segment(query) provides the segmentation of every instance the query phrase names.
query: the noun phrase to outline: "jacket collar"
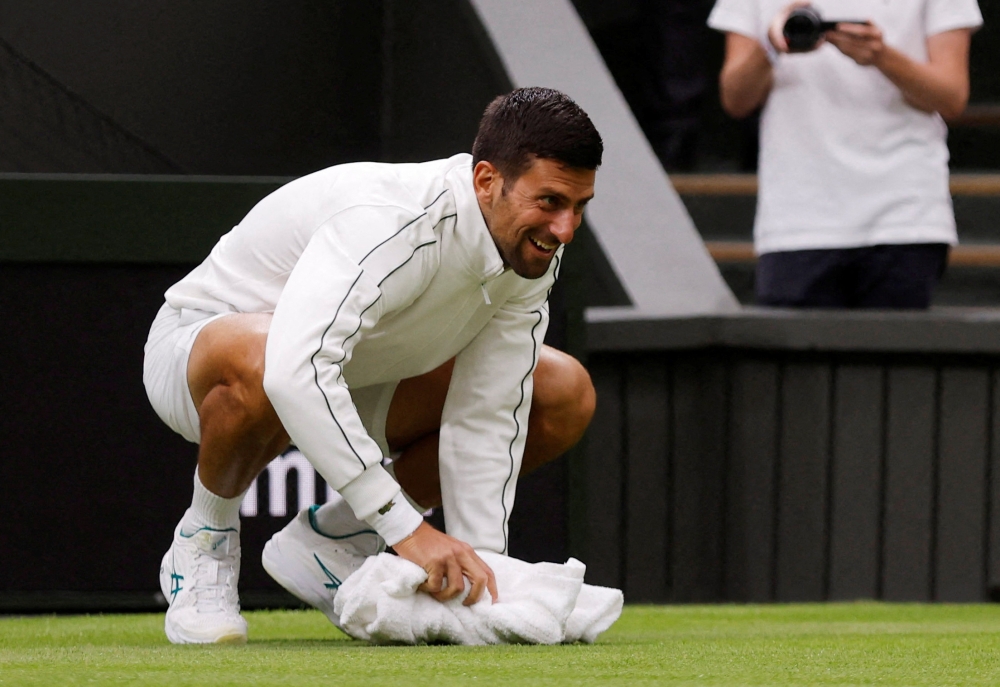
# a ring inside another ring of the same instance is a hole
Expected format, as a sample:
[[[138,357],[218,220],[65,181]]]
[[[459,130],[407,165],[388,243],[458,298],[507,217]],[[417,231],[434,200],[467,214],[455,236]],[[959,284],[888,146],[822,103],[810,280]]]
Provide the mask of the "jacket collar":
[[[504,270],[503,261],[483,217],[473,186],[471,156],[464,154],[453,158],[460,163],[451,168],[446,175],[446,183],[453,193],[457,215],[455,238],[466,266],[471,271],[484,283],[502,274]]]

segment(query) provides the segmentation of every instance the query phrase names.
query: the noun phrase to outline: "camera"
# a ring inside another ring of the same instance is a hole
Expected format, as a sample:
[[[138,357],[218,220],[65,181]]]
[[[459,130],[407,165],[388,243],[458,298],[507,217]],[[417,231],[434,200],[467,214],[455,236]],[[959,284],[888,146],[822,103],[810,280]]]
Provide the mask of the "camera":
[[[807,52],[814,49],[826,31],[835,29],[837,25],[842,23],[861,24],[868,24],[868,21],[850,20],[824,21],[818,11],[809,5],[795,9],[789,16],[783,28],[783,34],[786,40],[790,52]]]

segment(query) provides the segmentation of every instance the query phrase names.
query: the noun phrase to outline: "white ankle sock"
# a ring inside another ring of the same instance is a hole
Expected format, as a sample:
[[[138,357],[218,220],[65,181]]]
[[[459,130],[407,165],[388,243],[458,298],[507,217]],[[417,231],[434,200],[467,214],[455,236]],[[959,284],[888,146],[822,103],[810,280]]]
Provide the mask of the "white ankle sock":
[[[194,479],[194,492],[191,506],[185,514],[183,521],[188,529],[197,529],[203,527],[218,529],[239,528],[239,511],[243,498],[243,494],[233,498],[226,498],[218,496],[207,489],[201,481],[196,468]]]
[[[349,504],[338,493],[334,492],[330,500],[314,511],[313,516],[315,524],[321,533],[330,536],[341,536],[362,530],[371,529],[369,525],[357,518]]]

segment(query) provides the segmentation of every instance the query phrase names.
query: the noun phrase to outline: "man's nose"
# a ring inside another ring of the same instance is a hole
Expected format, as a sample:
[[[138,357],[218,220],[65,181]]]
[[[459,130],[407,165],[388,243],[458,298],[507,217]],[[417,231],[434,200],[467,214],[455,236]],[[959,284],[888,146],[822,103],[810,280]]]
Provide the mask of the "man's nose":
[[[576,230],[579,225],[582,218],[570,209],[561,212],[550,225],[550,230],[555,237],[563,244],[569,244],[573,239]]]

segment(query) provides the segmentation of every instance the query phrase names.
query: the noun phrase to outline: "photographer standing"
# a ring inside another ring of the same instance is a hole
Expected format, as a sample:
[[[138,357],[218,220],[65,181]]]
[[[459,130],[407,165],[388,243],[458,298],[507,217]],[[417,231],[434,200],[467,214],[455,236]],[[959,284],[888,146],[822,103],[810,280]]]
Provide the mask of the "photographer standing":
[[[727,34],[725,59],[720,78],[721,103],[728,114],[741,119],[762,106],[758,201],[754,232],[757,267],[757,301],[764,305],[819,307],[926,308],[957,236],[949,189],[945,119],[961,115],[969,98],[968,58],[971,33],[983,23],[976,0],[817,0],[810,8],[836,26],[820,33],[814,47],[792,54],[784,34],[788,17],[808,3],[784,4],[784,0],[717,0],[708,25]]]

